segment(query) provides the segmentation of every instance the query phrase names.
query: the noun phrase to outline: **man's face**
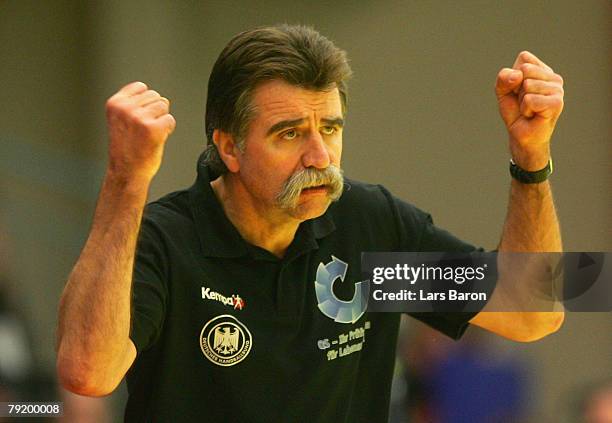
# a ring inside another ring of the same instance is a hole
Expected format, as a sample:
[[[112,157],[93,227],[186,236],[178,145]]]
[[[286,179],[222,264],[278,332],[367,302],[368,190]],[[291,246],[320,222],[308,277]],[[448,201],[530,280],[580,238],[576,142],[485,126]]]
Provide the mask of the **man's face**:
[[[342,181],[340,170],[343,118],[340,98],[337,87],[327,91],[313,91],[294,86],[282,81],[274,80],[256,87],[252,100],[255,107],[255,116],[250,124],[243,152],[238,155],[240,167],[237,175],[261,215],[274,219],[278,216],[288,216],[301,221],[317,217],[324,213],[331,201],[341,195]]]

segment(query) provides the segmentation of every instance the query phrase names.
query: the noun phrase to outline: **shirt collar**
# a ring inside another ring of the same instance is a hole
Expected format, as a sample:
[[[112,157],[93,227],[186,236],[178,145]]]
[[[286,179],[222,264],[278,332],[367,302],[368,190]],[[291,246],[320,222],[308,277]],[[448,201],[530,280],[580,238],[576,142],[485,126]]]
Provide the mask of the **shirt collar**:
[[[201,155],[197,165],[197,179],[189,190],[190,204],[200,241],[203,255],[209,257],[238,257],[250,254],[256,258],[263,259],[270,259],[273,255],[247,243],[227,217],[210,184],[217,177],[208,166],[203,163]],[[287,251],[285,259],[293,258],[312,249],[318,249],[318,240],[325,237],[335,230],[335,225],[329,209],[322,216],[301,223],[294,239]]]

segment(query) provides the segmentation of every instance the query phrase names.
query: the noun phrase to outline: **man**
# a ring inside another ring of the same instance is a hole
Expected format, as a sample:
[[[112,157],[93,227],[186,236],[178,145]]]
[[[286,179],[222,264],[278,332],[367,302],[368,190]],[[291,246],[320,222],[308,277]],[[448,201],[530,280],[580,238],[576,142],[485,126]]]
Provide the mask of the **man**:
[[[167,100],[141,82],[130,83],[107,101],[107,113],[110,138],[108,165],[89,238],[67,284],[60,306],[58,369],[60,380],[69,390],[86,395],[105,395],[113,391],[127,372],[129,396],[126,421],[257,421],[378,422],[386,419],[399,315],[386,313],[367,313],[359,296],[360,256],[362,251],[471,251],[475,248],[433,225],[429,215],[391,195],[385,188],[342,179],[340,166],[349,69],[345,53],[312,29],[285,25],[248,31],[233,38],[220,55],[209,78],[206,124],[209,145],[198,165],[198,179],[191,189],[175,192],[147,206],[142,218],[149,184],[160,166],[164,144],[175,125]],[[501,114],[509,132],[511,156],[518,167],[512,185],[508,214],[499,247],[500,251],[561,251],[561,242],[547,177],[550,137],[562,107],[562,79],[534,55],[523,51],[511,69],[501,69],[496,86]],[[483,313],[425,313],[413,315],[455,339],[461,336],[469,322],[515,340],[531,341],[558,329],[563,313]],[[340,272],[343,282],[329,285]],[[541,178],[540,183],[526,184],[528,178]]]

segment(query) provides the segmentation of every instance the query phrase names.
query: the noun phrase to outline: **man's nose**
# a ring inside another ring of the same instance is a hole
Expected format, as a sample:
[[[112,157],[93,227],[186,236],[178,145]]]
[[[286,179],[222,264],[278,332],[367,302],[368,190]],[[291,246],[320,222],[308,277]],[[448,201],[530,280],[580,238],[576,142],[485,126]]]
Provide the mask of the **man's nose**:
[[[305,144],[305,149],[302,156],[302,160],[304,168],[314,167],[320,169],[326,169],[330,164],[330,153],[328,147],[320,133],[316,131],[309,132],[308,138]]]

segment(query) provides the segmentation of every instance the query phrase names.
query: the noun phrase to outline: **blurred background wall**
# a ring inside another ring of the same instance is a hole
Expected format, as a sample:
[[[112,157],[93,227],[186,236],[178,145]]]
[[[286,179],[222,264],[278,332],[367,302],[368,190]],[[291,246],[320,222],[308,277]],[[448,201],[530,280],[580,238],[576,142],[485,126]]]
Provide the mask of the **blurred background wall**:
[[[124,84],[139,79],[171,99],[178,127],[167,144],[164,163],[151,190],[151,198],[191,184],[195,175],[195,161],[204,146],[203,119],[208,74],[218,53],[235,33],[257,26],[282,22],[310,24],[348,51],[355,74],[350,86],[348,123],[345,130],[343,164],[349,177],[385,184],[395,194],[432,213],[437,224],[476,244],[493,249],[499,240],[508,197],[507,136],[498,114],[493,86],[498,69],[512,64],[517,53],[528,48],[565,77],[566,104],[553,139],[554,174],[552,181],[567,251],[612,251],[610,186],[612,50],[610,40],[612,5],[609,1],[389,1],[284,2],[212,1],[193,2],[143,1],[4,1],[0,2],[0,270],[3,287],[28,329],[36,369],[54,375],[54,335],[58,297],[87,235],[106,159],[105,100]],[[566,395],[578,386],[604,374],[612,374],[612,319],[609,313],[571,313],[561,331],[535,344],[502,343],[502,347],[530,360],[536,400],[531,415],[561,422]]]

